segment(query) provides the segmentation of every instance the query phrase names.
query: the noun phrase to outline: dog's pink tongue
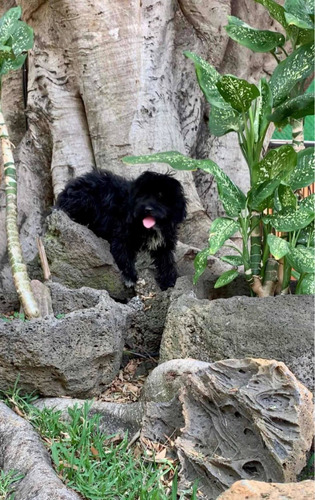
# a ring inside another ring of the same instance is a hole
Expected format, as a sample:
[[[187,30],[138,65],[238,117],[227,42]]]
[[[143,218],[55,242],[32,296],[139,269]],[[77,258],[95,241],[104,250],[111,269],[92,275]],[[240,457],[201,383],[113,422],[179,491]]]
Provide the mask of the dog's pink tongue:
[[[146,217],[145,217],[142,222],[143,222],[144,227],[149,229],[150,228],[154,226],[156,222],[154,218],[150,216]]]

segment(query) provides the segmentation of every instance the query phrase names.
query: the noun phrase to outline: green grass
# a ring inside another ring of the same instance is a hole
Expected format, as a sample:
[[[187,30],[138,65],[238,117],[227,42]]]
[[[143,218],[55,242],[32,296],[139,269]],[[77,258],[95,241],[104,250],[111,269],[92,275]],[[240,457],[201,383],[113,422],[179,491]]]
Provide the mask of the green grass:
[[[14,494],[12,490],[15,482],[18,481],[23,478],[23,475],[19,474],[12,470],[5,472],[2,470],[0,470],[0,500],[14,500]]]
[[[176,467],[169,461],[165,459],[158,464],[143,449],[140,456],[136,456],[133,448],[128,446],[127,434],[122,438],[104,435],[99,426],[100,415],[88,416],[90,404],[86,403],[80,408],[68,408],[69,417],[67,421],[61,419],[61,412],[50,409],[40,410],[33,405],[34,396],[21,397],[16,387],[11,392],[6,394],[3,400],[12,408],[17,408],[30,422],[43,438],[50,451],[56,472],[63,480],[67,486],[77,491],[89,500],[160,500],[197,499],[196,484],[191,492],[182,493],[179,498],[177,491],[177,474]],[[174,478],[170,487],[169,477]]]

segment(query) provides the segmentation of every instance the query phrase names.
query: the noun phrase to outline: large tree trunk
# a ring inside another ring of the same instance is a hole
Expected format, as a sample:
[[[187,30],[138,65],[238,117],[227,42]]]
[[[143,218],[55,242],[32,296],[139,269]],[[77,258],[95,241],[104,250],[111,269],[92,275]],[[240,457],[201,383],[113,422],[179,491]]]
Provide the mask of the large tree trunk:
[[[22,73],[7,76],[3,91],[3,106],[13,143],[18,146],[15,151],[19,177],[19,216],[23,250],[26,260],[30,261],[36,253],[36,235],[41,234],[45,215],[53,200],[69,179],[87,172],[95,165],[129,177],[137,176],[146,167],[126,166],[120,160],[124,155],[150,153],[167,150],[176,150],[189,155],[214,158],[240,186],[246,187],[247,182],[246,172],[232,135],[219,139],[207,137],[204,101],[196,80],[192,63],[182,55],[184,50],[191,50],[206,58],[219,69],[255,80],[264,72],[264,55],[256,54],[233,44],[228,38],[224,29],[229,14],[239,15],[248,23],[269,26],[260,6],[251,0],[74,0],[1,0],[0,14],[16,4],[22,5],[24,20],[35,29],[35,46],[28,59],[28,74],[25,79],[24,90],[27,84],[27,122],[23,114],[23,96]],[[191,172],[177,172],[176,176],[183,182],[189,203],[189,215],[181,233],[181,240],[197,246],[203,245],[208,236],[209,222],[222,212],[211,177],[196,176],[198,191]],[[12,291],[10,272],[7,263],[3,210],[1,210],[0,223],[0,290]],[[155,171],[167,171],[165,165],[154,165]]]

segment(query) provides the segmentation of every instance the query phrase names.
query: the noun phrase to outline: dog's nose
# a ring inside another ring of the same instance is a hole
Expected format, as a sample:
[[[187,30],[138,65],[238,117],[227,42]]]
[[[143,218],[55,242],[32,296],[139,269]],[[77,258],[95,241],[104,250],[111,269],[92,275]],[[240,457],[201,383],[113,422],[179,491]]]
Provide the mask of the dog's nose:
[[[146,206],[145,209],[146,212],[152,212],[153,210],[154,209],[150,206]]]

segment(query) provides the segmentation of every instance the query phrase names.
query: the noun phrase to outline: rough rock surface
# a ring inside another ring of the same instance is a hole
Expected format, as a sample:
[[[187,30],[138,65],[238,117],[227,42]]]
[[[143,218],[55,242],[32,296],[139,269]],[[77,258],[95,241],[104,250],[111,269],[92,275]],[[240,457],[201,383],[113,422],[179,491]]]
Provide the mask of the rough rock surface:
[[[147,437],[164,442],[170,430],[172,436],[177,436],[175,443],[182,466],[180,473],[181,488],[190,487],[197,478],[205,499],[212,500],[239,479],[253,479],[272,482],[283,482],[294,481],[305,464],[307,451],[310,447],[312,439],[312,395],[295,377],[283,363],[259,359],[225,360],[213,364],[190,360],[172,360],[153,370],[147,381],[144,392],[145,399],[150,402],[144,421],[143,434]]]
[[[315,482],[311,480],[307,480],[296,483],[267,483],[260,481],[242,480],[234,483],[230,488],[217,498],[217,500],[261,500],[265,499],[270,500],[311,500],[315,498]]]
[[[99,289],[106,289],[113,298],[123,300],[132,297],[133,293],[129,289],[125,287],[121,278],[120,273],[111,254],[108,242],[98,237],[86,227],[72,221],[64,212],[55,210],[47,219],[48,230],[43,240],[49,264],[53,279],[70,288],[80,288],[84,286]]]
[[[312,296],[284,296],[265,298],[238,297],[209,301],[196,299],[192,293],[178,296],[176,286],[168,313],[160,351],[160,362],[172,359],[189,357],[210,362],[230,358],[259,357],[283,361],[301,382],[305,384],[310,390],[314,390],[313,370],[314,336],[314,300]]]
[[[12,470],[24,476],[20,481],[14,484],[14,500],[79,500],[81,496],[67,488],[57,476],[52,468],[49,455],[38,435],[30,424],[10,410],[7,406],[0,402],[0,468],[5,472]]]
[[[107,292],[95,292],[98,297],[97,304],[93,307],[72,312],[59,319],[52,317],[23,322],[19,320],[7,322],[0,322],[0,386],[1,390],[11,389],[19,375],[19,386],[28,392],[35,391],[47,396],[60,396],[65,395],[77,397],[91,397],[101,392],[114,378],[117,374],[120,366],[125,333],[129,316],[132,312],[128,306],[117,303],[108,296]]]
[[[100,401],[92,401],[91,404],[88,415],[91,416],[95,414],[100,415],[100,428],[102,432],[108,435],[128,433],[130,440],[136,432],[140,429],[144,409],[144,405],[141,403],[131,403],[127,404],[121,403],[115,403]],[[68,417],[68,408],[72,408],[73,406],[82,407],[87,401],[80,399],[58,398],[41,398],[33,403],[37,408],[42,409],[47,408],[62,412],[62,417],[66,420]]]

